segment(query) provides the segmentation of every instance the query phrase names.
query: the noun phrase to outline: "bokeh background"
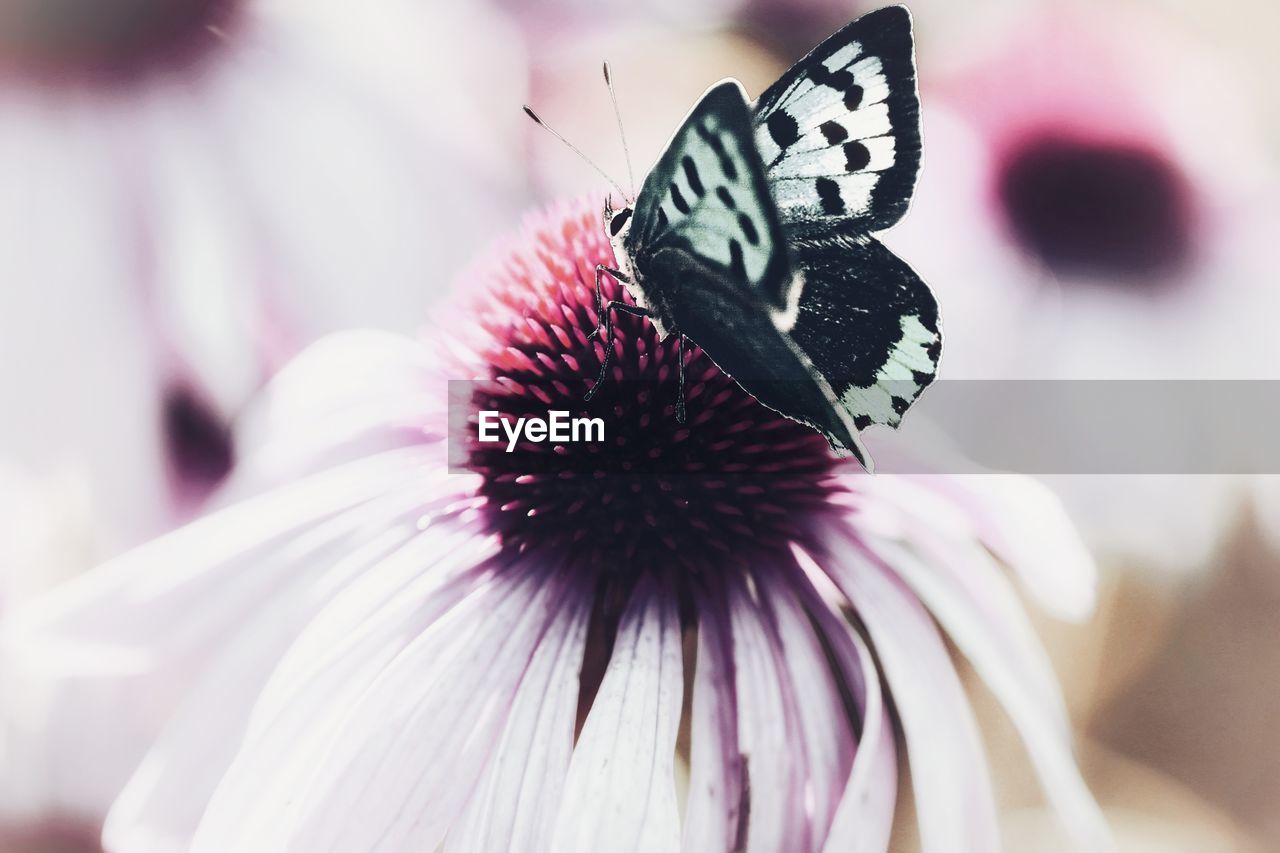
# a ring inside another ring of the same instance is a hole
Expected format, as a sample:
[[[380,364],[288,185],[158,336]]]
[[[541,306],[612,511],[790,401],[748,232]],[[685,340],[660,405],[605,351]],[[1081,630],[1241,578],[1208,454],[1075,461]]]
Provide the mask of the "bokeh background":
[[[826,34],[875,5],[833,0],[566,0],[447,3],[417,0],[0,0],[0,616],[28,596],[217,505],[219,484],[237,466],[236,417],[259,386],[298,349],[327,331],[364,325],[414,331],[465,265],[537,203],[605,189],[595,172],[520,114],[526,102],[625,186],[629,172],[599,65],[611,61],[637,180],[696,97],[719,78],[735,75],[755,95]],[[912,214],[886,238],[937,290],[947,336],[944,378],[1280,379],[1277,168],[1280,164],[1280,6],[1271,0],[1055,0],[915,0],[915,15],[926,138],[923,172]],[[1042,625],[1077,724],[1082,765],[1127,851],[1246,851],[1280,849],[1280,480],[1264,476],[1051,476],[1100,563],[1100,612],[1087,626]],[[1063,849],[1007,721],[979,695],[1012,850]]]

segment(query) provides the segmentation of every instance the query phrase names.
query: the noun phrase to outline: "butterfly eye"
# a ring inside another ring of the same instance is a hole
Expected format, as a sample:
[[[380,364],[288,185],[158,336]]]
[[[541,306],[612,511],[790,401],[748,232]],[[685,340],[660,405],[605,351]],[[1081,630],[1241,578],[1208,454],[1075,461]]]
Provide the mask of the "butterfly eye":
[[[610,230],[611,236],[617,236],[632,214],[632,209],[628,207],[623,209],[616,214],[611,221],[610,226]]]

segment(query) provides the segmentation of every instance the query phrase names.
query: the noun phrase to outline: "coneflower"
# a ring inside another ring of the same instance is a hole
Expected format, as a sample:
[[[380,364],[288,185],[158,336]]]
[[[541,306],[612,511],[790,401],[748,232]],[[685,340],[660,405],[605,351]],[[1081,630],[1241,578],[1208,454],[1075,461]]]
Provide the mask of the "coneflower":
[[[229,422],[269,375],[301,347],[334,328],[354,322],[392,327],[403,317],[417,317],[436,294],[419,284],[430,274],[456,271],[520,194],[512,127],[495,127],[472,106],[481,96],[517,102],[524,95],[525,72],[516,41],[482,4],[427,10],[412,2],[383,2],[374,13],[349,3],[245,0],[6,0],[0,4],[0,115],[5,145],[0,167],[0,278],[11,283],[0,296],[0,394],[14,403],[0,430],[0,458],[35,465],[75,464],[84,467],[105,535],[104,558],[187,520],[236,463]],[[475,59],[456,45],[482,31],[493,55]],[[466,78],[464,86],[434,85],[447,72]],[[363,277],[357,298],[349,285]]]
[[[1249,88],[1198,34],[1180,32],[1170,18],[1150,10],[1058,6],[1015,18],[975,51],[970,40],[956,39],[955,70],[924,80],[931,168],[924,170],[912,213],[889,239],[936,288],[948,310],[948,377],[1095,380],[1275,379],[1280,352],[1266,320],[1279,310],[1269,271],[1277,220],[1275,165],[1240,93]],[[1239,484],[1226,477],[1067,477],[1054,482],[1096,552],[1171,570],[1203,568],[1236,507]],[[1202,105],[1194,114],[1184,108],[1189,100]],[[1067,436],[1083,426],[1063,422]],[[1081,424],[1094,415],[1080,408]]]
[[[608,416],[605,442],[527,444],[514,452],[475,441],[475,411],[579,411],[604,352],[595,312],[594,265],[613,261],[595,200],[538,215],[513,244],[461,280],[471,297],[416,343],[380,333],[346,333],[302,354],[270,388],[257,423],[265,431],[244,471],[297,481],[244,501],[122,558],[27,612],[9,637],[9,661],[34,682],[73,692],[115,674],[171,712],[167,729],[113,809],[104,836],[108,850],[434,850],[887,850],[901,768],[908,766],[926,850],[996,850],[998,826],[980,735],[938,626],[946,631],[1008,709],[1069,831],[1091,850],[1106,845],[1106,830],[1071,758],[1069,727],[1051,671],[998,561],[1007,561],[1058,614],[1081,617],[1092,604],[1092,566],[1051,499],[1026,480],[864,476],[832,457],[823,438],[759,405],[692,346],[687,353],[687,424],[674,418],[676,349],[639,318],[618,319],[612,380],[594,401]],[[447,379],[473,379],[455,399],[450,419]]]

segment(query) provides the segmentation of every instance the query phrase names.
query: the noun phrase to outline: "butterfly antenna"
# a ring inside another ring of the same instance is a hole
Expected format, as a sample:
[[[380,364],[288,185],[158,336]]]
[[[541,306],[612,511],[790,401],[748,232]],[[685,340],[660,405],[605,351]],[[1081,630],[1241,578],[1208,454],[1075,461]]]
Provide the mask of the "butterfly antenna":
[[[608,61],[603,61],[603,74],[610,96],[621,140],[628,172],[629,185],[632,191],[628,198],[635,198],[635,186],[633,169],[615,89],[612,81],[611,70]]]
[[[523,109],[525,113],[531,120],[551,134],[575,153],[586,163],[590,166],[625,197],[627,197],[625,192],[618,183],[613,179],[579,149],[558,132],[543,121],[529,106],[525,105]]]

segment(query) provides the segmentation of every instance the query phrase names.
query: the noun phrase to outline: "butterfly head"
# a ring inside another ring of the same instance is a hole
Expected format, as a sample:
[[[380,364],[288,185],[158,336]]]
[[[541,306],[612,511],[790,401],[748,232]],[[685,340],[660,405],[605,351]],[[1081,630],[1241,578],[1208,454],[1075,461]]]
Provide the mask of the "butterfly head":
[[[632,225],[634,209],[628,204],[615,210],[612,205],[612,198],[606,198],[603,217],[606,233],[619,264],[624,265],[629,265],[629,257],[626,247],[626,238]],[[631,273],[628,268],[626,272]]]
[[[628,230],[634,210],[629,204],[615,210],[612,205],[612,198],[606,198],[604,212],[604,221],[610,241],[615,243],[623,238]]]

